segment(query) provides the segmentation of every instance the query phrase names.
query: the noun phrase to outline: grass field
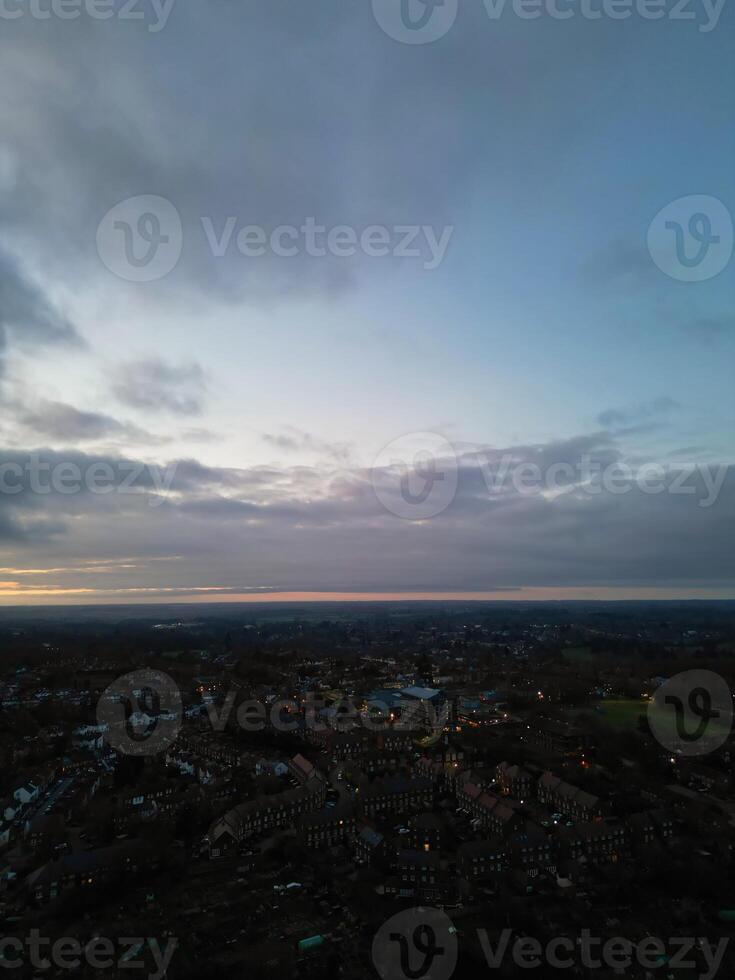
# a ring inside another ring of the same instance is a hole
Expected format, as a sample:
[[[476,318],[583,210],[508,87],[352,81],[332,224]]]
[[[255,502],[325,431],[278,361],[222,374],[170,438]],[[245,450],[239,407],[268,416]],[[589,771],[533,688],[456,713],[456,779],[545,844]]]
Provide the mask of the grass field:
[[[625,731],[636,730],[638,726],[638,718],[642,714],[647,716],[649,701],[639,699],[605,699],[599,703],[599,711],[595,711],[595,715],[601,718],[607,724],[617,731]],[[724,717],[720,720],[714,719],[710,721],[707,732],[708,738],[716,738],[720,733],[729,734],[731,726],[729,717]],[[667,728],[670,723],[672,736],[675,736],[675,715],[667,710],[665,715]]]
[[[649,701],[640,699],[605,699],[599,703],[599,710],[594,713],[600,716],[608,724],[615,729],[620,731],[637,729],[639,716],[647,713]]]
[[[577,647],[569,647],[564,649],[563,654],[565,658],[573,662],[588,662],[596,659],[596,655],[592,653],[589,647],[585,646],[581,646]]]

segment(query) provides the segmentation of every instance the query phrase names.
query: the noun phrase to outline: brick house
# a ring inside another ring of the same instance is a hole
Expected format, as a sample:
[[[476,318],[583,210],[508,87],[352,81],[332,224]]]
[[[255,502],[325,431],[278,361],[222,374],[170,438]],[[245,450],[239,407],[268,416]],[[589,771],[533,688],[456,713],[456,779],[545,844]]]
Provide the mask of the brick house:
[[[356,824],[353,809],[348,803],[329,810],[325,810],[303,813],[296,819],[296,826],[299,833],[306,846],[312,848],[326,848],[334,846],[354,837],[356,833]]]
[[[413,809],[431,809],[433,804],[434,788],[432,780],[424,777],[412,778],[393,778],[377,781],[359,789],[358,803],[363,813],[370,818],[391,812],[407,813]]]
[[[496,876],[506,870],[508,866],[508,851],[505,843],[497,837],[487,840],[464,842],[457,848],[457,869],[467,880],[485,880]]]
[[[294,825],[301,814],[321,809],[325,798],[325,786],[322,778],[316,777],[303,786],[296,789],[248,801],[235,807],[213,822],[203,842],[212,859],[226,855],[232,848],[255,834]]]
[[[409,826],[410,834],[406,837],[409,847],[416,850],[431,851],[440,851],[446,845],[446,825],[444,820],[434,813],[426,812],[420,814],[411,820]]]
[[[497,779],[504,795],[511,796],[522,802],[528,800],[535,795],[534,778],[528,771],[517,765],[513,765],[507,762],[502,762],[496,767]]]
[[[575,821],[583,822],[601,818],[602,814],[602,806],[599,798],[585,791],[566,782],[548,770],[540,778],[537,785],[537,793],[539,802],[550,810],[560,812]]]

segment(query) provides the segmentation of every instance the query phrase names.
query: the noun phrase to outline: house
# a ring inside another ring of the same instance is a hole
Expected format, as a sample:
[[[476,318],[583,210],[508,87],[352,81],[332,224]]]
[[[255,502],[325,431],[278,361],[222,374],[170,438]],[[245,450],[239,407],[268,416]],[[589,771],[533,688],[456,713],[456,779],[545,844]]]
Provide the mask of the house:
[[[514,834],[509,838],[508,845],[511,865],[514,869],[523,871],[531,877],[538,875],[540,871],[547,870],[556,873],[556,857],[552,848],[552,843],[542,829],[531,822],[527,822],[522,830]]]
[[[22,808],[21,804],[13,797],[7,797],[0,802],[0,821],[12,822],[17,814]]]
[[[601,818],[602,814],[602,805],[598,797],[568,783],[556,776],[548,770],[540,778],[537,785],[537,793],[539,802],[550,810],[560,812],[575,821],[585,822]]]
[[[289,770],[302,785],[317,775],[314,765],[301,754],[297,754],[289,763]]]
[[[406,839],[411,849],[427,851],[441,851],[446,842],[446,823],[442,817],[430,812],[424,812],[412,819],[409,824],[409,834]]]
[[[487,830],[490,834],[505,837],[515,832],[523,825],[524,821],[516,809],[518,805],[516,801],[504,800],[497,796],[486,792],[479,797],[476,804],[477,817],[483,830]]]
[[[70,854],[57,860],[48,862],[33,872],[25,879],[24,886],[29,897],[39,904],[45,904],[74,889],[85,889],[101,883],[130,876],[143,869],[155,867],[157,860],[154,852],[138,841],[129,841],[107,848]]]
[[[422,757],[416,760],[413,767],[416,775],[428,777],[436,781],[442,781],[449,784],[453,788],[458,772],[458,762],[447,759],[433,759],[423,755]]]
[[[256,834],[294,825],[300,814],[321,809],[325,798],[325,784],[318,775],[303,786],[280,793],[251,800],[235,807],[213,822],[204,841],[211,858],[223,857],[236,845]]]
[[[24,806],[36,801],[39,798],[41,790],[39,785],[34,784],[32,781],[28,781],[16,789],[13,794],[15,800]]]
[[[675,818],[671,811],[663,809],[658,809],[650,811],[650,816],[656,827],[658,834],[664,841],[668,841],[673,837],[674,833]]]
[[[474,782],[468,779],[459,783],[456,790],[456,794],[458,802],[472,813],[475,805],[477,801],[482,794],[482,789]]]
[[[354,837],[356,832],[354,811],[350,804],[343,804],[332,809],[303,813],[296,819],[296,826],[306,846],[312,848],[325,848],[332,847]]]
[[[642,857],[650,851],[650,847],[657,838],[657,828],[649,812],[644,812],[631,815],[626,819],[629,843],[632,853],[637,857]]]
[[[458,798],[483,830],[487,830],[492,835],[506,836],[516,830],[523,824],[523,819],[517,811],[520,806],[520,802],[507,798],[502,798],[493,793],[481,790],[476,784],[469,782],[463,784],[458,794]]]
[[[26,843],[34,850],[50,845],[60,844],[66,840],[65,823],[62,817],[58,814],[46,814],[40,813],[32,819],[25,822],[24,831]]]
[[[101,725],[82,725],[75,728],[72,734],[72,746],[78,749],[83,749],[91,751],[100,751],[103,747],[106,733],[109,727],[106,723]]]
[[[535,795],[534,779],[531,773],[517,765],[512,765],[507,762],[501,762],[496,768],[497,781],[500,785],[504,795],[514,797],[522,803]]]
[[[497,837],[487,840],[471,841],[463,843],[457,848],[457,868],[460,874],[468,880],[484,880],[494,878],[508,868],[508,851],[505,843]]]
[[[289,766],[283,762],[268,760],[264,758],[260,758],[255,764],[254,769],[256,775],[271,775],[280,776],[288,774],[289,770]]]
[[[530,741],[539,745],[547,751],[559,755],[568,755],[575,754],[581,751],[585,743],[585,739],[581,731],[573,726],[558,722],[544,719],[535,721],[525,729],[525,737]]]
[[[359,824],[357,828],[357,834],[354,842],[356,859],[361,863],[376,867],[387,865],[388,857],[388,847],[384,836],[368,824]]]
[[[627,825],[623,823],[594,822],[577,824],[571,828],[563,827],[558,830],[559,852],[565,859],[576,860],[584,859],[594,864],[615,863],[623,858],[627,854],[629,846]]]
[[[397,811],[406,813],[412,809],[431,809],[433,804],[434,788],[432,780],[425,777],[409,778],[398,777],[378,780],[359,789],[358,802],[361,810],[365,816],[372,818],[379,815]]]
[[[386,882],[385,890],[386,894],[401,897],[411,897],[423,902],[434,904],[456,900],[457,892],[457,882],[443,866],[438,854],[406,849],[398,851],[394,860],[395,876]]]
[[[371,753],[378,753],[387,759],[396,760],[413,749],[412,734],[390,726],[383,731],[376,732],[366,728],[348,732],[339,732],[332,729],[320,730],[309,730],[306,735],[310,742],[320,747],[327,757],[342,763],[349,760],[360,761]],[[395,768],[395,761],[391,767]]]

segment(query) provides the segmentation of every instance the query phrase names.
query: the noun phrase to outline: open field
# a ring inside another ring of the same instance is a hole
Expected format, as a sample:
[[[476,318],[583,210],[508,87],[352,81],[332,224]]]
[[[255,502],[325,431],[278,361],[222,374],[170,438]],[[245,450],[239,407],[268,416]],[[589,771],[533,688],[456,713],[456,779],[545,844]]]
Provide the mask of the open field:
[[[578,646],[576,647],[568,647],[564,649],[563,654],[565,659],[573,662],[582,663],[594,661],[597,657],[591,650],[589,646]]]
[[[604,699],[599,705],[596,714],[604,719],[614,729],[621,731],[637,729],[639,716],[647,713],[649,701],[640,699]]]
[[[641,714],[646,715],[650,701],[638,699],[605,699],[599,703],[595,714],[617,731],[635,731],[638,726],[638,719]],[[711,719],[707,731],[708,737],[716,738],[721,734],[729,734],[731,727],[729,716],[721,719]],[[675,738],[675,714],[667,710],[665,717],[671,726],[672,738]],[[657,708],[657,713],[661,718],[661,711]]]

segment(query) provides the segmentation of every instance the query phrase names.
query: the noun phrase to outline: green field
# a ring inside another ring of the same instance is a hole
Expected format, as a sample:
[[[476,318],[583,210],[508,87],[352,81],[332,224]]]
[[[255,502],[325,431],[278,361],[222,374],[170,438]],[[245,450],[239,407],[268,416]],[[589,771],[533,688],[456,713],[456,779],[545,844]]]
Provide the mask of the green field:
[[[649,701],[638,699],[605,699],[598,703],[599,710],[594,711],[595,716],[599,718],[616,731],[626,731],[637,730],[639,716],[648,714]],[[707,731],[708,737],[715,738],[722,733],[729,734],[731,728],[729,716],[720,720],[711,720]],[[666,716],[667,725],[671,725],[672,738],[675,737],[675,715],[667,711]],[[660,718],[660,709],[657,709]]]
[[[637,729],[639,716],[647,713],[649,701],[640,699],[605,699],[599,703],[599,710],[595,711],[595,715],[601,718],[613,728],[620,731]]]
[[[565,648],[563,652],[564,658],[574,662],[590,662],[596,660],[596,654],[592,653],[590,647],[586,646],[581,646],[577,647],[571,647]]]

